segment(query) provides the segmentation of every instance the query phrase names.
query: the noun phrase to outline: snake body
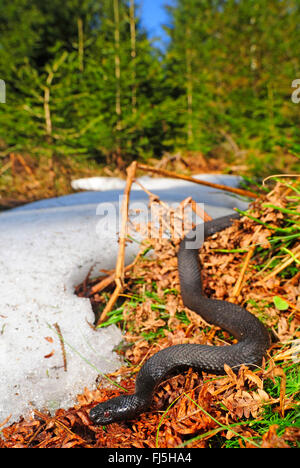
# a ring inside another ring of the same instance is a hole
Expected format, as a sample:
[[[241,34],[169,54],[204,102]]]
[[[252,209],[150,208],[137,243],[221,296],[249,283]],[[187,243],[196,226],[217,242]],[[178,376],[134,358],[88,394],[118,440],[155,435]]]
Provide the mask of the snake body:
[[[148,409],[151,404],[154,391],[159,383],[168,376],[180,373],[190,367],[198,371],[206,371],[217,374],[224,374],[224,363],[237,371],[242,364],[253,366],[260,365],[270,343],[269,335],[263,324],[253,315],[243,308],[230,302],[212,299],[205,297],[202,292],[201,272],[198,251],[199,245],[191,249],[191,239],[201,235],[203,240],[209,236],[230,226],[240,215],[234,214],[213,220],[196,226],[180,243],[178,254],[178,266],[181,294],[184,305],[199,314],[205,321],[218,326],[232,334],[239,342],[229,346],[214,346],[194,344],[181,344],[172,346],[162,350],[152,356],[142,367],[137,375],[134,394],[120,396],[99,404],[92,408],[89,415],[92,421],[97,424],[104,425],[120,421],[132,419]]]

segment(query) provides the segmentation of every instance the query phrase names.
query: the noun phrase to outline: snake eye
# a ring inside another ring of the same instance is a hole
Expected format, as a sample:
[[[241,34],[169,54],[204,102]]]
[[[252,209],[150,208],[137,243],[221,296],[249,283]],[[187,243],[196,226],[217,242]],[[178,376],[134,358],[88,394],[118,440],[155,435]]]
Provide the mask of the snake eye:
[[[110,411],[106,410],[104,413],[104,417],[107,418],[110,416]]]

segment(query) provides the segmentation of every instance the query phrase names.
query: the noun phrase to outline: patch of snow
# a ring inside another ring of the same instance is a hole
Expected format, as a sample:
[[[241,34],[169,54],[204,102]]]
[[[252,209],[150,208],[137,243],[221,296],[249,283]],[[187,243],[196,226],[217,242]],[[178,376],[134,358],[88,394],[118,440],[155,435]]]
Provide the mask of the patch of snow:
[[[92,177],[90,178],[85,178],[73,180],[70,184],[74,190],[79,190],[102,191],[124,189],[126,184],[125,180],[115,177]],[[159,189],[160,190],[165,189],[169,190],[172,186],[177,188],[188,185],[190,186],[194,186],[194,184],[183,180],[171,178],[153,178],[149,176],[143,176],[136,179],[149,190]],[[193,178],[223,185],[229,185],[236,188],[242,180],[242,177],[218,174],[199,174],[193,176]],[[133,190],[142,190],[135,182],[133,185]]]

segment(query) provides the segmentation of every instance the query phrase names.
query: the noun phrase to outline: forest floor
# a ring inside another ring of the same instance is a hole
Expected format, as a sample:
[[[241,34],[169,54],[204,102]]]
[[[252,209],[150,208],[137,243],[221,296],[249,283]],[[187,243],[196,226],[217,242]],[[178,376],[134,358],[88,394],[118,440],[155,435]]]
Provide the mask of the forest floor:
[[[222,300],[231,301],[245,307],[259,318],[269,330],[272,337],[272,344],[261,367],[251,370],[244,365],[237,375],[226,366],[223,377],[205,373],[201,375],[191,370],[160,383],[148,412],[131,421],[116,423],[103,427],[94,425],[89,418],[89,410],[98,403],[123,393],[133,392],[136,375],[144,361],[161,349],[180,343],[196,343],[222,346],[233,343],[234,339],[226,332],[205,322],[197,315],[184,307],[180,294],[176,254],[179,242],[178,238],[146,237],[136,260],[125,272],[125,284],[116,304],[109,312],[104,322],[99,319],[114,290],[114,271],[106,272],[101,278],[87,279],[77,287],[77,295],[90,298],[95,314],[95,323],[105,326],[115,322],[124,332],[124,341],[117,351],[124,359],[124,364],[117,372],[100,378],[97,390],[86,389],[78,398],[78,404],[68,410],[60,409],[53,415],[37,411],[31,419],[23,419],[3,429],[0,447],[19,447],[156,448],[242,447],[247,448],[299,447],[300,432],[299,413],[300,384],[299,379],[300,262],[299,209],[300,183],[282,179],[265,194],[259,196],[251,205],[247,212],[229,228],[207,239],[200,251],[204,289],[206,295]],[[174,212],[164,205],[167,214],[174,218]]]
[[[126,178],[126,163],[121,159],[122,163],[117,164],[117,160],[113,165],[112,159],[108,159],[106,164],[102,159],[100,163],[92,159],[87,159],[80,161],[70,156],[55,156],[51,158],[44,156],[37,157],[24,153],[10,153],[0,159],[0,211],[31,202],[43,199],[66,195],[74,192],[71,185],[72,180],[85,177],[108,176]],[[257,150],[240,150],[231,140],[216,148],[207,157],[198,151],[181,150],[173,154],[167,153],[160,157],[139,161],[145,163],[155,168],[162,169],[187,175],[206,173],[230,174],[245,177],[245,180],[260,179],[272,174],[293,174],[298,172],[299,164],[295,155],[288,152],[279,151],[274,154],[262,154]],[[146,175],[143,171],[138,171],[137,176]]]
[[[125,167],[114,169],[112,165],[98,164],[94,161],[82,163],[68,157],[60,158],[42,158],[38,160],[29,155],[11,154],[6,157],[0,170],[0,211],[42,199],[66,195],[74,192],[71,186],[71,180],[87,177],[108,176],[126,178]],[[159,159],[146,160],[148,164],[154,167],[188,175],[203,173],[227,173],[237,175],[247,172],[247,165],[234,166],[228,162],[224,156],[220,156],[213,158],[207,158],[198,152],[183,152],[185,153],[167,154]],[[146,175],[142,171],[136,175]]]

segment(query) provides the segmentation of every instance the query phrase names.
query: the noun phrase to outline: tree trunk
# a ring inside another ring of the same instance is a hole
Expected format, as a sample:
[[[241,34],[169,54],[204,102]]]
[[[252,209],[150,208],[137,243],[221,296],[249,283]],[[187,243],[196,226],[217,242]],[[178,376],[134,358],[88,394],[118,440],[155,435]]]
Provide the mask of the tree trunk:
[[[190,41],[191,31],[189,27],[187,30],[187,35],[186,58],[186,74],[187,100],[187,139],[188,145],[192,144],[193,140],[193,95],[192,71],[192,51],[190,47]]]
[[[77,20],[78,34],[78,53],[79,69],[82,73],[84,69],[83,61],[84,53],[84,47],[83,28],[83,22],[81,18],[78,18]]]
[[[135,62],[136,56],[136,37],[135,16],[135,7],[134,0],[130,0],[130,25],[131,47],[132,69],[132,111],[134,115],[136,112],[136,66]]]
[[[119,0],[114,0],[114,11],[115,31],[114,35],[115,39],[115,68],[116,88],[115,109],[117,117],[117,130],[121,130],[121,90],[120,79],[121,75],[120,62],[120,30],[119,7]]]
[[[121,84],[120,80],[121,76],[120,55],[120,25],[119,4],[119,0],[114,0],[113,6],[114,8],[114,13],[115,31],[114,35],[115,39],[115,71],[116,87],[115,106],[115,110],[117,118],[116,129],[116,151],[114,156],[115,162],[117,166],[120,170],[124,170],[124,162],[122,158],[121,151],[121,142],[120,133],[122,129],[121,116],[122,113],[121,108]]]

